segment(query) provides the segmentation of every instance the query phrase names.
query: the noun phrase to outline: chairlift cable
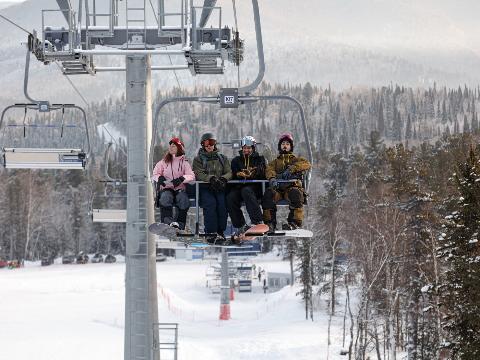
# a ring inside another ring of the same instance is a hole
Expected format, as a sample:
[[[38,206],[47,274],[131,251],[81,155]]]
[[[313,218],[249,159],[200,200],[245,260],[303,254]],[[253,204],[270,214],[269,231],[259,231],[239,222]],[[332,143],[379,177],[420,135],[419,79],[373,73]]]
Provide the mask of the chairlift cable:
[[[177,74],[176,70],[173,70],[176,81],[179,89],[181,88]],[[171,65],[173,65],[173,63],[170,55],[168,55],[169,60]],[[167,46],[165,46],[165,49],[167,49]]]
[[[75,91],[80,97],[88,108],[89,105],[85,98],[67,75],[63,73],[63,74]],[[55,63],[61,71],[62,70],[61,66],[57,63],[59,62],[55,62]]]
[[[23,31],[30,35],[34,35],[32,33],[22,27],[6,17],[4,15],[0,14],[1,19],[2,18],[13,25],[17,27]]]
[[[155,9],[153,5],[151,0],[149,0],[149,2],[151,6],[153,14],[157,23],[158,26],[159,24],[159,19],[157,17],[157,13],[156,15]]]
[[[120,150],[126,157],[127,155],[123,149],[124,148],[120,147],[116,140],[109,131],[104,125],[105,124],[101,124],[102,128],[103,127],[110,137],[115,143]]]

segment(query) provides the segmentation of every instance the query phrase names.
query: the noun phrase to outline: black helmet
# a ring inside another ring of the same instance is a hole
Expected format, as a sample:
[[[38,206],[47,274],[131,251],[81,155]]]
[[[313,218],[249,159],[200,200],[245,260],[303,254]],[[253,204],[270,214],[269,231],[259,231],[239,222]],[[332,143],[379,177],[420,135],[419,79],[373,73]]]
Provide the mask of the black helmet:
[[[215,141],[215,135],[214,137],[213,133],[206,133],[202,135],[201,138],[200,144],[201,144],[202,146],[204,141],[210,139],[214,139]]]

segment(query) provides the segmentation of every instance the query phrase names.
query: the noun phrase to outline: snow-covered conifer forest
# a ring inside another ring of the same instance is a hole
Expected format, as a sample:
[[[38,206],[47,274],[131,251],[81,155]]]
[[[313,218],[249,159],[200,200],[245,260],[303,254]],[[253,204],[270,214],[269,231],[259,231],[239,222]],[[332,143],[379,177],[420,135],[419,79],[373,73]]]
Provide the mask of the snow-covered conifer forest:
[[[408,353],[413,359],[437,359],[448,349],[459,358],[475,358],[478,329],[478,225],[480,198],[478,159],[478,115],[479,89],[466,87],[417,89],[405,88],[399,85],[368,89],[352,89],[339,93],[307,84],[301,85],[262,84],[260,94],[290,94],[298,98],[305,106],[316,163],[308,203],[307,227],[315,233],[312,243],[300,243],[292,251],[298,263],[297,273],[305,308],[305,317],[315,319],[314,304],[320,294],[328,294],[329,311],[333,314],[341,312],[351,317],[350,343],[345,346],[360,357],[370,353],[386,354],[393,360],[395,353]],[[125,229],[123,224],[92,224],[88,214],[94,194],[103,195],[104,153],[107,142],[114,141],[116,145],[110,158],[109,173],[119,178],[125,177],[124,102],[122,98],[112,98],[88,106],[87,115],[95,131],[92,135],[93,152],[90,169],[82,175],[74,171],[17,170],[1,173],[0,246],[4,257],[33,261],[48,255],[60,256],[68,252],[110,252],[123,254],[125,246]],[[288,105],[264,102],[234,111],[203,106],[170,105],[160,117],[157,154],[163,154],[167,139],[178,134],[185,140],[188,155],[191,159],[198,149],[199,137],[204,132],[214,130],[219,140],[235,139],[253,133],[262,144],[261,150],[270,160],[276,155],[276,134],[289,129],[294,135],[298,153],[306,152],[297,112]],[[354,291],[359,297],[354,308],[343,297],[340,304],[335,294]],[[156,93],[156,103],[167,96],[192,94],[176,89],[169,93]],[[212,89],[202,88],[192,92],[211,93]],[[48,121],[37,117],[31,121]]]

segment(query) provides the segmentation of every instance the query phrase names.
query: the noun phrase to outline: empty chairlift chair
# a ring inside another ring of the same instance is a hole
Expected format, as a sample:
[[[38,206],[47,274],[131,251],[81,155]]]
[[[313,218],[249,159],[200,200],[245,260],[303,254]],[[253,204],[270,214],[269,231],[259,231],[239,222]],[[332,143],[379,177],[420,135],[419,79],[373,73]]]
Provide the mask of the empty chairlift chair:
[[[0,128],[2,132],[2,137],[1,141],[3,164],[6,169],[85,169],[90,149],[90,142],[86,115],[84,109],[72,104],[53,104],[43,103],[17,104],[9,106],[3,110],[0,120]],[[24,120],[19,124],[19,118]]]
[[[104,177],[105,179],[100,182],[104,183],[104,195],[93,195],[92,204],[90,212],[91,213],[93,222],[110,223],[126,223],[127,219],[127,212],[126,208],[127,196],[121,194],[120,188],[126,189],[126,181],[119,179],[115,179],[110,176],[108,172],[110,150],[113,144],[109,143],[106,149],[104,157]]]
[[[126,203],[126,196],[95,196],[92,202],[92,208],[91,213],[93,222],[112,223],[126,223],[127,218]],[[113,208],[115,206],[118,208]]]

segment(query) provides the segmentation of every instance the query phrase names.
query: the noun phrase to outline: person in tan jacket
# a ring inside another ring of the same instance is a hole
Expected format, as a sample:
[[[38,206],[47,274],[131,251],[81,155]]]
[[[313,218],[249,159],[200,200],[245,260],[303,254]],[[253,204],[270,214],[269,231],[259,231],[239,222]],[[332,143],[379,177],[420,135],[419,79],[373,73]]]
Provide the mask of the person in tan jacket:
[[[288,133],[280,134],[278,145],[279,156],[267,165],[266,172],[266,177],[269,181],[270,186],[266,189],[262,200],[263,216],[264,223],[269,226],[271,232],[275,231],[277,222],[276,215],[277,209],[276,204],[282,199],[287,199],[290,211],[286,223],[282,225],[282,230],[291,230],[299,228],[302,226],[304,216],[303,207],[306,194],[301,180],[306,172],[312,167],[309,161],[302,157],[296,156],[293,153],[294,144],[292,135]],[[279,182],[279,180],[295,180],[291,182]]]

